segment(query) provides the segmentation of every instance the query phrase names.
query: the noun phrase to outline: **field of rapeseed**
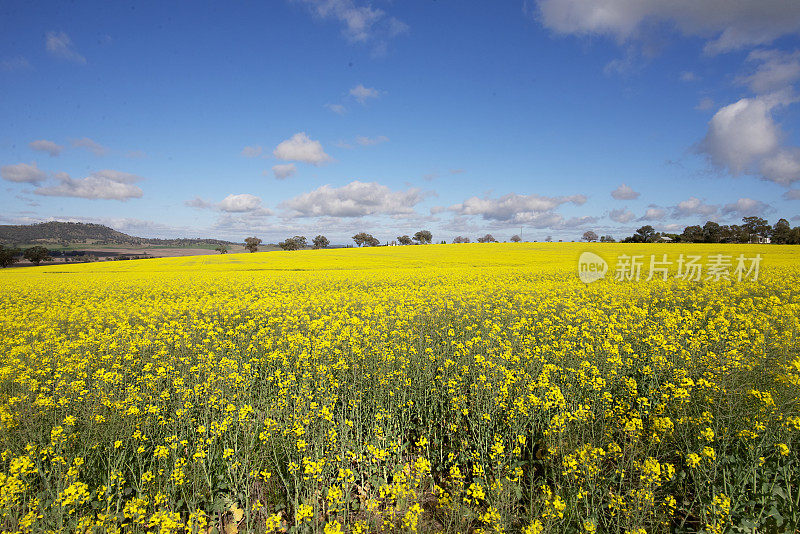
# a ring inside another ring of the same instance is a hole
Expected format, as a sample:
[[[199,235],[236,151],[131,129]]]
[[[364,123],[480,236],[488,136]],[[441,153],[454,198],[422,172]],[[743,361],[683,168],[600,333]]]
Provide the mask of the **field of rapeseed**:
[[[800,521],[800,250],[781,246],[669,245],[487,244],[259,253],[4,270],[0,278],[0,530],[27,532],[475,532],[765,532],[792,530]],[[613,263],[618,255],[714,254],[763,256],[758,280],[721,276],[686,281],[675,276],[614,280]],[[588,249],[603,256],[612,268],[605,279],[585,286],[577,276],[578,255]]]

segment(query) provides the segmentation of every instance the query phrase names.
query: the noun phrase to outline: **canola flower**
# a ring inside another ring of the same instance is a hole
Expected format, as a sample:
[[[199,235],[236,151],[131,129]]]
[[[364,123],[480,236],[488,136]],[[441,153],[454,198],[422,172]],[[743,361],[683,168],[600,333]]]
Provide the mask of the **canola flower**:
[[[5,270],[0,273],[0,530],[16,532],[288,532],[622,532],[725,531],[746,525],[764,530],[790,530],[800,522],[797,453],[800,431],[800,252],[793,247],[697,245],[476,244],[196,257]],[[610,259],[622,254],[759,253],[764,257],[759,281],[655,279],[637,282],[604,280],[585,286],[576,275],[577,257],[589,247]]]

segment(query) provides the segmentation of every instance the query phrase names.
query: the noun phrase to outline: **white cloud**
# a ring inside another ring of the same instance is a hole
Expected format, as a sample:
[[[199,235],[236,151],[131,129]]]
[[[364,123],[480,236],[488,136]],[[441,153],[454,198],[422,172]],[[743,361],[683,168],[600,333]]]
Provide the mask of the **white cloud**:
[[[261,208],[262,201],[259,197],[246,193],[244,194],[231,194],[226,197],[218,204],[218,208],[222,211],[232,213],[252,212]]]
[[[559,224],[554,226],[560,228],[564,228],[568,229],[581,227],[587,224],[592,224],[597,222],[601,218],[593,216],[582,216],[580,217],[572,217],[568,219],[563,221]]]
[[[748,46],[769,43],[781,36],[800,32],[800,3],[785,0],[548,0],[538,0],[539,16],[544,25],[557,33],[587,35],[594,34],[611,36],[624,43],[647,33],[647,27],[662,23],[670,24],[686,35],[710,38],[705,47],[705,51],[712,54],[734,50]]]
[[[331,111],[340,115],[342,115],[346,114],[347,110],[345,106],[341,104],[326,104],[325,107]]]
[[[473,197],[469,198],[462,203],[451,206],[447,208],[458,215],[471,216],[480,216],[484,219],[517,224],[523,224],[536,227],[548,227],[560,224],[564,222],[563,216],[552,211],[559,206],[569,202],[577,205],[581,205],[586,202],[586,197],[582,195],[577,195],[557,197],[546,197],[534,194],[526,195],[511,193],[495,199]]]
[[[695,197],[690,197],[690,198],[677,204],[673,209],[673,217],[678,218],[693,216],[708,216],[716,213],[719,207],[705,204],[702,200]]]
[[[383,53],[389,40],[407,31],[409,26],[397,19],[388,15],[380,9],[374,8],[368,5],[359,6],[352,0],[297,0],[308,6],[315,15],[323,19],[335,19],[344,25],[343,34],[350,42],[367,43],[374,43],[376,53]]]
[[[783,195],[783,198],[787,200],[800,200],[800,189],[794,189],[786,191]]]
[[[368,88],[360,84],[350,89],[349,94],[355,98],[359,103],[363,105],[370,99],[377,99],[380,95],[379,91],[374,88]]]
[[[726,168],[735,175],[743,173],[758,159],[776,150],[779,144],[779,131],[770,114],[770,108],[764,100],[745,98],[722,108],[710,119],[708,133],[699,148],[708,155],[715,166]]]
[[[213,209],[215,205],[213,203],[206,201],[196,195],[193,199],[184,202],[185,206],[201,209]]]
[[[722,213],[726,215],[736,215],[740,217],[760,215],[771,209],[771,206],[763,202],[749,198],[739,198],[737,202],[725,205],[722,209]]]
[[[703,111],[713,108],[714,104],[714,99],[707,97],[703,97],[695,107],[696,110]]]
[[[297,161],[307,163],[318,166],[333,160],[330,156],[325,153],[320,142],[309,138],[305,132],[301,132],[280,143],[275,149],[273,153],[276,158],[288,161]]]
[[[275,178],[280,180],[285,179],[292,176],[296,174],[296,167],[294,163],[288,164],[277,164],[272,167],[272,170]]]
[[[775,182],[787,186],[800,179],[800,149],[795,147],[780,148],[773,154],[766,158],[761,162],[760,171],[764,178]]]
[[[638,198],[640,196],[640,192],[635,192],[632,188],[627,185],[623,183],[618,188],[611,192],[611,196],[615,199],[620,200],[630,200]]]
[[[241,194],[230,194],[218,203],[207,201],[197,196],[190,200],[184,202],[184,205],[195,208],[212,210],[230,214],[246,214],[259,217],[273,214],[270,210],[262,206],[262,201],[260,197],[250,194],[243,193]]]
[[[690,71],[684,71],[680,73],[680,80],[686,82],[690,82],[697,81],[698,79],[697,75],[694,73]]]
[[[371,146],[383,143],[389,141],[388,137],[384,136],[379,136],[372,138],[367,137],[363,136],[356,136],[356,143],[362,146]]]
[[[41,187],[34,190],[37,195],[72,197],[92,199],[110,199],[123,201],[133,198],[141,198],[143,193],[141,189],[133,184],[143,179],[137,175],[111,170],[101,170],[81,179],[74,179],[65,173],[59,173],[54,176],[60,182],[57,186]]]
[[[125,157],[131,159],[143,159],[147,157],[147,155],[144,151],[140,150],[131,150],[131,151],[126,152]]]
[[[104,156],[109,152],[108,148],[101,145],[91,139],[87,137],[82,137],[84,138],[74,140],[73,139],[71,143],[73,147],[78,147],[87,149],[91,152],[96,156]]]
[[[6,58],[0,62],[0,70],[11,72],[14,71],[19,71],[28,70],[32,68],[31,64],[25,57],[21,56]]]
[[[656,206],[652,206],[647,209],[645,213],[639,220],[642,221],[649,221],[660,220],[666,217],[667,213],[667,210]]]
[[[764,179],[787,185],[800,179],[800,150],[793,147],[780,147],[783,134],[771,115],[771,109],[786,103],[781,98],[771,95],[767,97],[744,98],[719,110],[710,120],[707,134],[698,147],[699,151],[705,153],[714,166],[725,169],[735,176],[745,173],[758,174]]]
[[[38,168],[36,162],[30,164],[20,163],[13,165],[7,165],[0,168],[0,174],[4,180],[20,183],[31,183],[36,184],[45,180],[47,177],[46,173]]]
[[[254,158],[260,156],[263,150],[261,146],[255,145],[257,146],[247,146],[242,149],[241,154],[242,156],[250,158]]]
[[[301,194],[282,203],[281,207],[288,210],[293,217],[318,217],[322,216],[343,217],[359,217],[369,215],[387,215],[410,214],[414,213],[414,207],[431,194],[412,187],[405,191],[394,191],[384,185],[374,182],[365,183],[358,181],[354,181],[346,185],[338,188],[325,185],[307,193]]]
[[[36,140],[29,143],[29,147],[33,150],[48,153],[52,157],[58,156],[60,154],[64,147],[55,143],[51,141],[45,140]]]
[[[56,57],[77,63],[86,64],[86,59],[74,49],[73,44],[69,36],[63,32],[49,31],[46,35],[46,50]]]
[[[635,218],[635,214],[630,211],[626,209],[615,209],[610,212],[609,217],[612,220],[619,223],[625,223],[629,222]]]
[[[738,78],[739,82],[748,86],[755,94],[762,94],[787,88],[800,79],[800,52],[796,51],[791,53],[775,50],[755,50],[748,55],[747,59],[748,63],[760,63],[754,72],[748,76]]]

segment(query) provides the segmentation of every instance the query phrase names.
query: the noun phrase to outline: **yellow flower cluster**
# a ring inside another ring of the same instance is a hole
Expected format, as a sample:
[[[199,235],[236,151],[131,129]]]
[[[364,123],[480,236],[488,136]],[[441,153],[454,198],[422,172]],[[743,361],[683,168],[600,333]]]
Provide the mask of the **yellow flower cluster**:
[[[667,532],[677,524],[720,533],[749,517],[773,521],[767,501],[785,517],[800,517],[795,497],[772,502],[761,488],[798,488],[800,430],[800,253],[791,247],[720,245],[596,245],[591,248],[611,262],[618,254],[762,254],[762,270],[758,281],[662,279],[581,283],[576,262],[585,245],[554,243],[396,247],[193,257],[4,270],[0,276],[0,526],[15,532],[67,531],[236,532],[512,532]]]

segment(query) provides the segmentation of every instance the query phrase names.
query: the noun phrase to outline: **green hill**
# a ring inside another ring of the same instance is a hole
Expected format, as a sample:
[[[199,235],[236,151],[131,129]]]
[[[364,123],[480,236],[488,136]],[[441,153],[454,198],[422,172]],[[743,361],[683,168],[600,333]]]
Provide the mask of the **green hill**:
[[[115,230],[107,226],[99,224],[74,222],[45,222],[31,225],[0,225],[0,244],[13,245],[25,245],[34,244],[63,246],[77,244],[106,245],[157,246],[186,247],[199,244],[228,245],[233,243],[229,241],[213,239],[188,238],[168,239],[144,238],[132,236]]]

